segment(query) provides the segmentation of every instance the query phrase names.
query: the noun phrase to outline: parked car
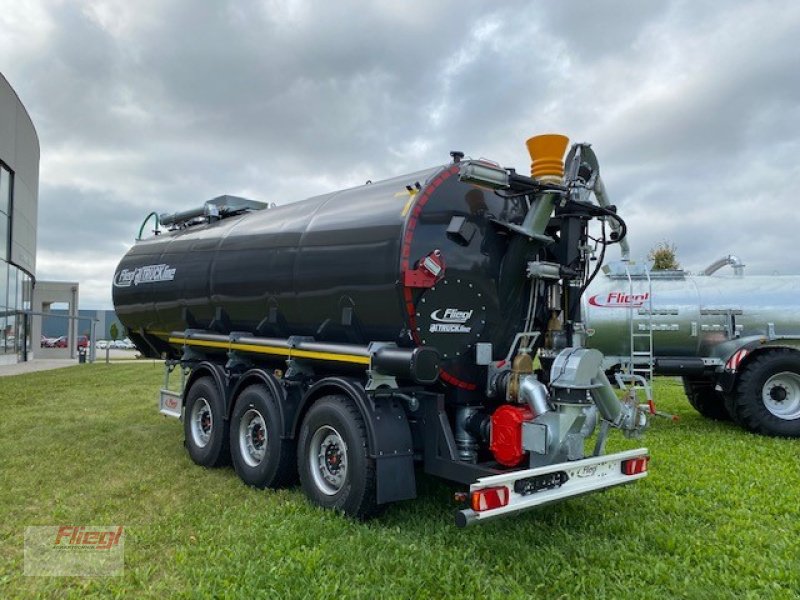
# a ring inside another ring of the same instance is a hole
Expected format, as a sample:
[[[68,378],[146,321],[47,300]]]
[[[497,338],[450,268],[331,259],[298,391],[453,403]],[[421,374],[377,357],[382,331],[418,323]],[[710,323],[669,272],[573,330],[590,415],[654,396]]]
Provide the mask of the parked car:
[[[53,340],[53,345],[49,347],[58,348],[66,348],[68,343],[68,340],[66,336],[61,336]]]
[[[106,340],[98,340],[96,343],[96,348],[99,349],[104,350],[108,348],[110,343]]]

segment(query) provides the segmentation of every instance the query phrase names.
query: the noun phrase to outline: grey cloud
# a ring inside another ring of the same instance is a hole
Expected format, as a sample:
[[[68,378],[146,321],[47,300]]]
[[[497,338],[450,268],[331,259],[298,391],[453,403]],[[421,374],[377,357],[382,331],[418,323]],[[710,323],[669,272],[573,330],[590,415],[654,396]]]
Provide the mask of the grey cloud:
[[[537,132],[558,130],[595,145],[612,198],[629,221],[634,254],[642,257],[655,242],[667,238],[677,243],[682,263],[697,270],[721,253],[740,252],[753,272],[800,272],[800,264],[791,246],[798,225],[790,183],[800,175],[796,158],[800,149],[800,52],[795,40],[800,29],[800,11],[790,1],[727,3],[723,11],[716,2],[486,3],[473,2],[337,3],[136,2],[108,0],[87,5],[42,3],[52,27],[28,27],[13,19],[15,39],[32,36],[17,54],[9,45],[0,66],[26,103],[39,129],[43,153],[40,204],[40,276],[72,277],[63,256],[75,253],[75,273],[92,282],[82,297],[90,305],[109,305],[110,293],[102,284],[115,254],[120,256],[147,212],[184,209],[221,193],[236,193],[280,203],[443,162],[452,148],[525,170],[528,164],[523,140]],[[98,256],[97,274],[87,270],[86,260]]]

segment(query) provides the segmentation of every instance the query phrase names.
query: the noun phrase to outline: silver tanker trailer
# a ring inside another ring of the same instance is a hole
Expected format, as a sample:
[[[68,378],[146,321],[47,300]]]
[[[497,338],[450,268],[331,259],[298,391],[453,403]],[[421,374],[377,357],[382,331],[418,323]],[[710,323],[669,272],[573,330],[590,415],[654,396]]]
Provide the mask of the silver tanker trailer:
[[[704,416],[714,419],[731,419],[752,431],[767,435],[800,437],[800,276],[744,276],[744,266],[736,256],[729,255],[713,263],[701,275],[691,275],[681,271],[652,271],[624,260],[603,266],[603,273],[594,279],[582,299],[588,346],[603,351],[605,369],[618,370],[645,380],[654,374],[682,376],[686,393],[692,406]],[[726,266],[733,267],[726,272],[716,272]]]
[[[589,224],[612,227],[605,244],[624,241],[626,225],[607,202],[593,151],[585,144],[574,145],[564,164],[567,138],[552,134],[527,140],[532,161],[530,177],[485,160],[471,160],[454,151],[450,163],[399,177],[276,207],[230,196],[219,197],[194,210],[157,217],[155,235],[138,241],[119,263],[112,286],[115,308],[131,339],[145,355],[165,359],[166,378],[177,369],[183,389],[170,392],[167,380],[160,396],[160,412],[182,419],[186,449],[194,462],[207,468],[231,461],[245,484],[268,489],[298,480],[310,501],[364,519],[388,503],[416,497],[415,466],[465,487],[456,523],[463,525],[636,481],[647,475],[648,455],[646,448],[606,455],[603,450],[610,427],[635,437],[647,426],[647,416],[633,396],[619,400],[606,376],[601,352],[582,346],[585,338],[580,298],[591,276]],[[540,351],[552,352],[549,372],[534,371],[534,359]],[[599,420],[596,443],[589,446]]]

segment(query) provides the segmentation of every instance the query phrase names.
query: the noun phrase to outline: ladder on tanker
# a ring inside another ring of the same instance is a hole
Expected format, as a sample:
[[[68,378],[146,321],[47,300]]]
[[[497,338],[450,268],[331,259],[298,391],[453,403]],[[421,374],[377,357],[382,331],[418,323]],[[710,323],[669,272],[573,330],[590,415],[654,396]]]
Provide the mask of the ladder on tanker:
[[[620,387],[626,387],[633,392],[636,398],[645,400],[652,407],[652,386],[654,374],[653,314],[652,293],[652,281],[649,269],[646,265],[643,271],[647,283],[646,290],[646,297],[640,301],[636,300],[634,292],[634,278],[626,262],[625,271],[628,283],[628,298],[626,303],[628,314],[630,355],[627,364],[623,365],[622,371],[619,375]],[[639,396],[640,391],[644,396]]]

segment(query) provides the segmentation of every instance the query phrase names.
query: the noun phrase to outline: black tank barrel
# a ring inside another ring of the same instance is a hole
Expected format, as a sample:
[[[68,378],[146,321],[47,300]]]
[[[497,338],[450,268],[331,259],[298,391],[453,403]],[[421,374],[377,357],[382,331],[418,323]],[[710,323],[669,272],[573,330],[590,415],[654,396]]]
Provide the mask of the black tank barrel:
[[[509,244],[509,232],[492,221],[522,222],[525,204],[459,179],[459,165],[451,164],[296,202],[192,225],[137,242],[120,262],[112,285],[115,310],[139,350],[149,356],[180,357],[182,345],[170,332],[201,330],[227,338],[233,332],[245,332],[255,339],[287,340],[294,336],[313,338],[314,343],[347,344],[364,348],[375,342],[391,343],[401,349],[432,348],[438,351],[441,382],[467,391],[481,388],[481,372],[475,364],[475,343],[491,343],[495,360],[503,359],[515,334],[523,325],[527,289],[517,281],[509,282],[511,270],[502,267]],[[432,378],[418,375],[434,368],[433,354],[382,350],[373,357],[386,369],[412,369],[423,382]],[[513,277],[525,279],[524,273],[513,272]]]

